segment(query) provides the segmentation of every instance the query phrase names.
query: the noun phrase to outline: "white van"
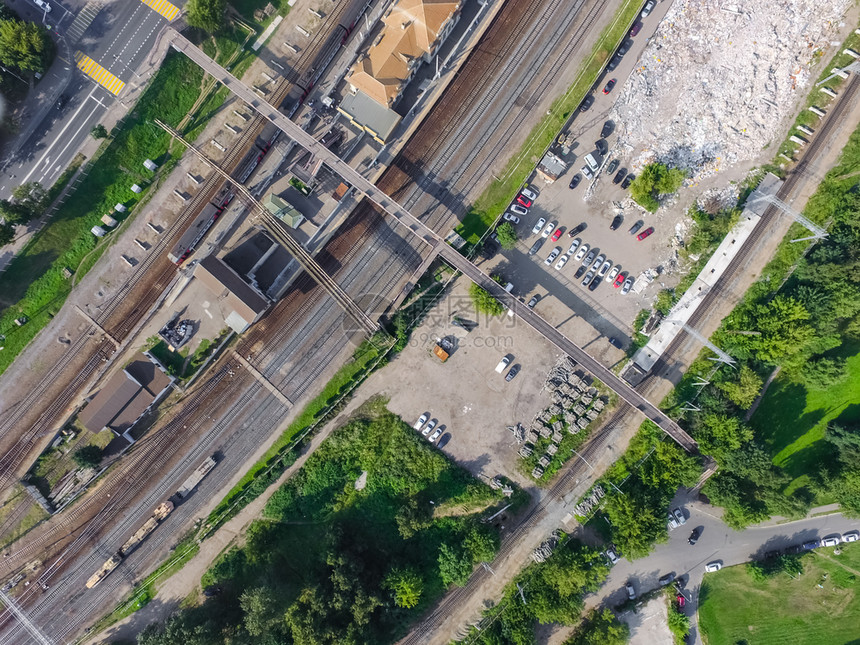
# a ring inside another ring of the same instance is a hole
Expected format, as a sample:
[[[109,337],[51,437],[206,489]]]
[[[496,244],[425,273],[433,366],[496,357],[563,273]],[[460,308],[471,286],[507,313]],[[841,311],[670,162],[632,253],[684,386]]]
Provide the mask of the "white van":
[[[584,160],[593,173],[596,173],[599,167],[599,165],[593,155],[590,153],[584,156]]]
[[[497,366],[496,365],[495,371],[500,374],[504,372],[505,368],[510,364],[511,360],[510,355],[505,355],[501,360]]]

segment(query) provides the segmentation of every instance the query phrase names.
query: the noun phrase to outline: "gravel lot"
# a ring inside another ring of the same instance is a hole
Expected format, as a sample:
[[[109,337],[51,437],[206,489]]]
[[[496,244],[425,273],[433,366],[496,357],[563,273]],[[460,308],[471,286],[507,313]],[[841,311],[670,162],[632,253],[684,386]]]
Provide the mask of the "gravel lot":
[[[667,625],[668,612],[667,603],[663,596],[657,596],[646,603],[635,611],[625,612],[619,615],[619,619],[630,627],[631,632],[629,645],[674,645],[674,638]]]
[[[532,482],[517,470],[517,445],[506,427],[518,421],[529,421],[550,399],[539,394],[548,370],[561,355],[556,349],[521,321],[504,316],[492,318],[476,315],[468,294],[469,281],[461,278],[454,284],[448,296],[440,300],[413,335],[409,346],[384,369],[371,376],[362,387],[363,398],[381,394],[390,398],[389,408],[412,424],[425,411],[445,429],[441,439],[449,438],[443,450],[461,465],[477,476],[492,477],[500,473],[526,486],[534,486]],[[437,338],[451,335],[457,337],[457,347],[443,364],[432,352]],[[493,370],[505,354],[513,354],[512,364],[522,365],[520,373],[509,383]],[[450,323],[453,314],[465,319],[479,322],[478,327],[468,333]]]

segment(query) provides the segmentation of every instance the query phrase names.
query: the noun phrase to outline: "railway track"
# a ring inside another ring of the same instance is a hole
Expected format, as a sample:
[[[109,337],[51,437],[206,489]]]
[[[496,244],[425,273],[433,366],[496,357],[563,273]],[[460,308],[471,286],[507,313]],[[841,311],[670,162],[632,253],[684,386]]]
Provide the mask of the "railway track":
[[[49,399],[41,415],[17,439],[14,445],[0,457],[0,491],[18,476],[18,470],[40,438],[53,431],[59,417],[77,397],[79,392],[94,375],[98,369],[115,351],[114,345],[106,340],[93,348],[82,369],[77,370],[72,378],[52,400],[45,392],[57,384],[58,374],[65,374],[73,360],[87,351],[86,343],[95,328],[91,327],[70,345],[60,360],[14,408],[7,410],[0,422],[0,437],[20,428],[24,418]],[[154,305],[175,276],[177,268],[167,259],[166,254],[193,221],[198,210],[212,199],[226,182],[213,171],[205,180],[182,215],[172,223],[116,294],[104,304],[94,319],[118,342],[125,340],[141,315]],[[267,124],[261,116],[255,115],[251,123],[221,163],[232,173]],[[310,47],[303,52],[294,68],[301,78],[313,66],[319,48]],[[293,82],[287,79],[280,79],[271,99],[279,106],[293,89]],[[321,30],[340,22],[348,7],[340,5],[323,19]]]

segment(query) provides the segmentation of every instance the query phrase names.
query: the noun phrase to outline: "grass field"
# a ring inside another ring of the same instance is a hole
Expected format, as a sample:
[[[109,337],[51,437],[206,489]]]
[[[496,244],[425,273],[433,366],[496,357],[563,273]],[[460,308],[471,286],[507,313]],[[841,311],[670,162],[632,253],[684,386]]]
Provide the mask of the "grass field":
[[[835,556],[833,548],[821,549],[802,558],[803,572],[796,580],[783,573],[762,582],[753,581],[743,566],[730,567],[706,576],[700,593],[699,622],[704,642],[709,645],[860,645],[860,544],[842,545],[842,553]]]
[[[860,343],[847,343],[837,352],[830,352],[830,356],[840,355],[846,357],[849,375],[845,381],[827,390],[810,390],[783,377],[778,378],[771,386],[751,421],[756,433],[772,451],[774,462],[795,478],[786,491],[790,492],[805,482],[809,474],[820,461],[828,456],[830,450],[823,438],[828,423],[838,420],[847,423],[860,423]]]

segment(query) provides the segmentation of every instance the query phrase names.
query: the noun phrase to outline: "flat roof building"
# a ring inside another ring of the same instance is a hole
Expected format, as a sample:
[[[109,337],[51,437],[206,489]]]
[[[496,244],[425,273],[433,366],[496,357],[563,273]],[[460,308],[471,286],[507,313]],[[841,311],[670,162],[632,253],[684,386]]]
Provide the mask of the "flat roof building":
[[[270,301],[250,285],[235,271],[221,259],[209,254],[201,260],[195,269],[194,276],[198,279],[216,295],[226,322],[236,333],[242,333],[262,316],[270,305]]]

